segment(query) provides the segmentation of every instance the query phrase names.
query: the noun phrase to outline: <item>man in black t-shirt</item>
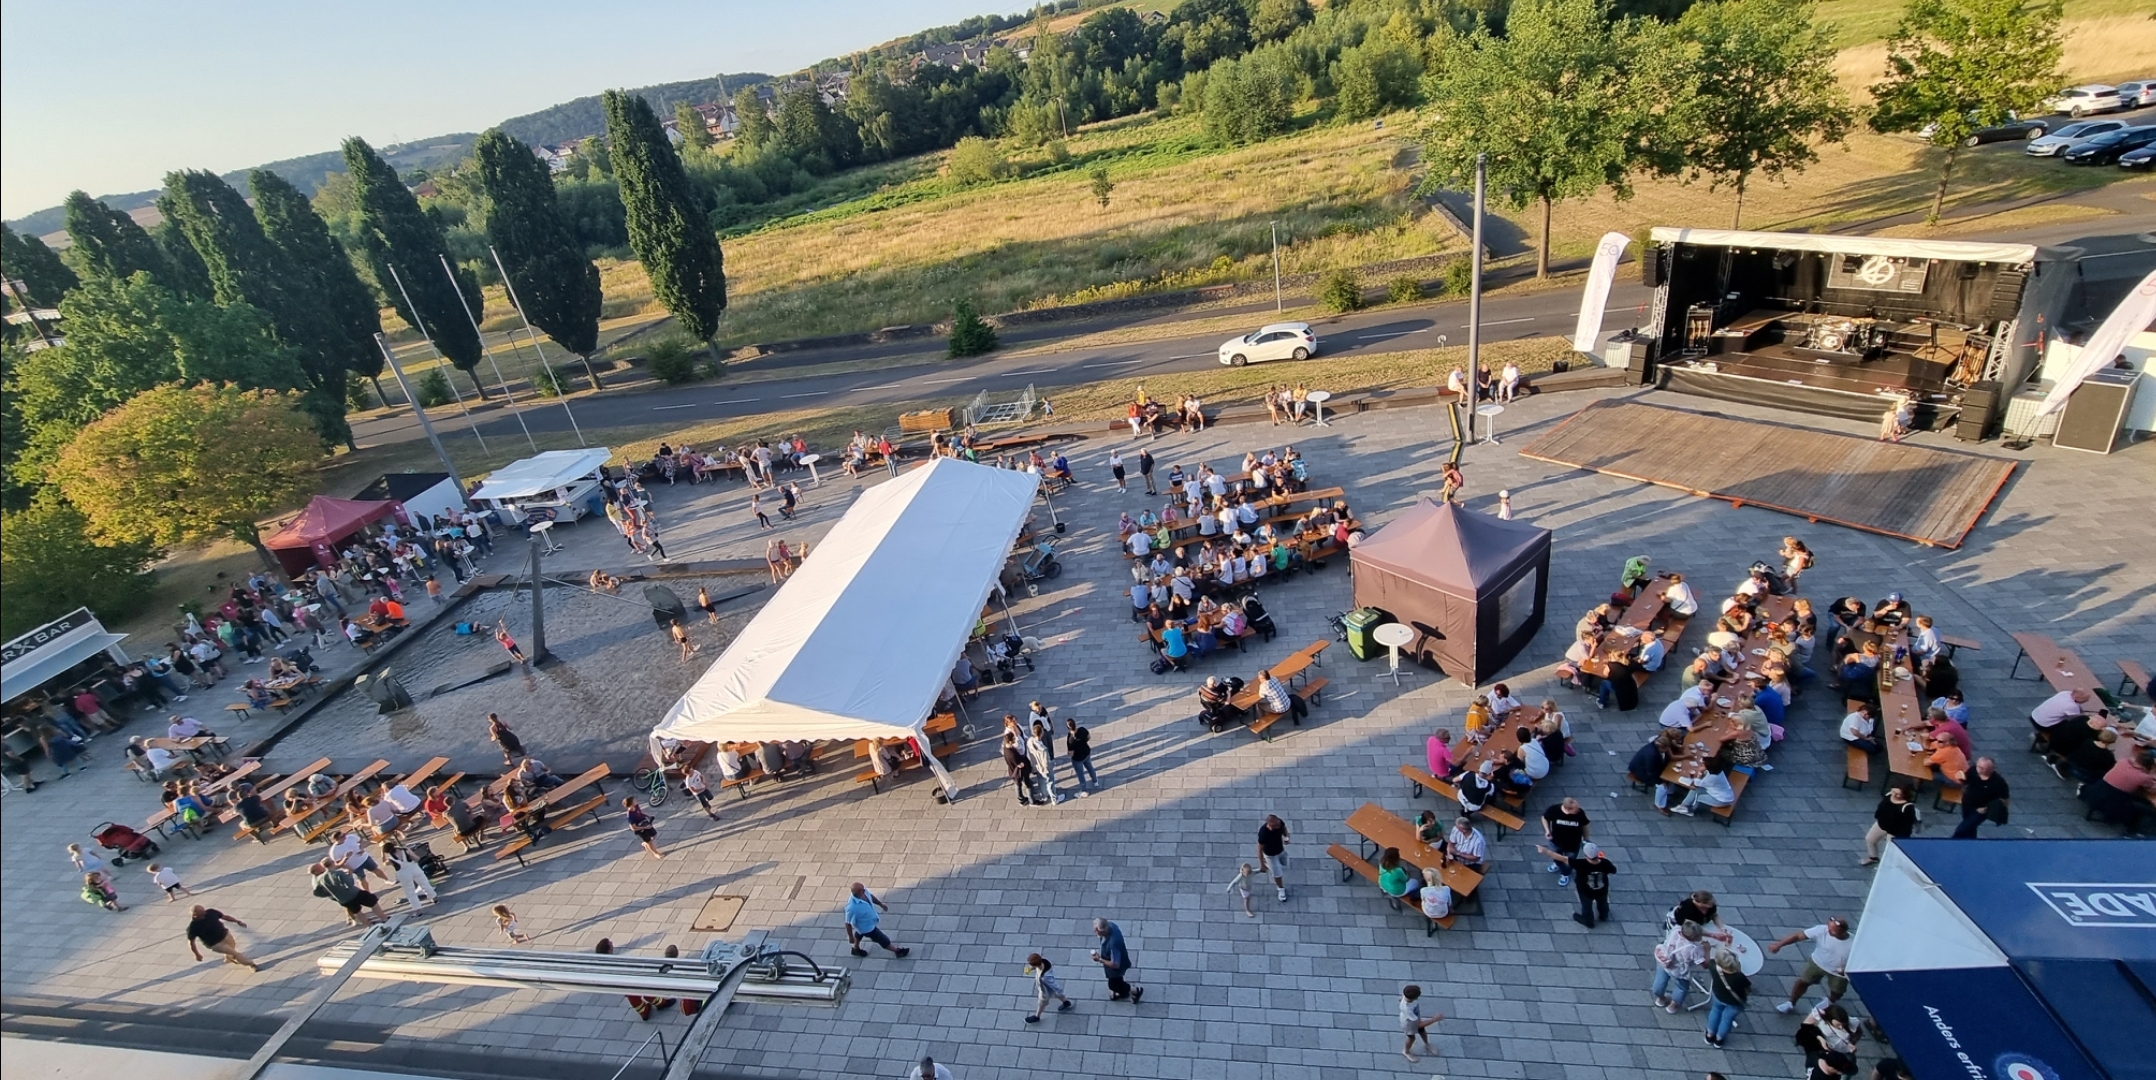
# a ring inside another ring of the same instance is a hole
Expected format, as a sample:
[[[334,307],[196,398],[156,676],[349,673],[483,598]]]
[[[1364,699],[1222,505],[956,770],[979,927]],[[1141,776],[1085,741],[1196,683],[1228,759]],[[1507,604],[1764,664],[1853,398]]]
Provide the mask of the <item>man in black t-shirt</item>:
[[[259,970],[257,964],[238,950],[236,938],[226,927],[226,923],[245,928],[246,924],[238,919],[202,905],[192,907],[186,930],[186,940],[196,961],[204,960],[198,944],[220,954],[226,963],[247,967],[251,970]]]
[[[1568,858],[1578,853],[1589,836],[1591,822],[1577,798],[1567,796],[1561,803],[1549,807],[1541,816],[1546,838],[1555,852]],[[1565,863],[1553,859],[1548,871],[1559,874],[1559,885],[1571,885],[1571,872]]]
[[[1284,902],[1287,898],[1284,878],[1287,868],[1285,848],[1289,840],[1288,828],[1277,815],[1268,815],[1258,832],[1257,846],[1260,869],[1269,869],[1278,890],[1278,899]]]
[[[1616,867],[1593,842],[1582,842],[1576,853],[1569,856],[1539,844],[1536,849],[1564,867],[1566,879],[1571,880],[1579,898],[1580,911],[1572,916],[1573,920],[1589,928],[1611,917],[1607,898],[1610,878],[1616,871]]]

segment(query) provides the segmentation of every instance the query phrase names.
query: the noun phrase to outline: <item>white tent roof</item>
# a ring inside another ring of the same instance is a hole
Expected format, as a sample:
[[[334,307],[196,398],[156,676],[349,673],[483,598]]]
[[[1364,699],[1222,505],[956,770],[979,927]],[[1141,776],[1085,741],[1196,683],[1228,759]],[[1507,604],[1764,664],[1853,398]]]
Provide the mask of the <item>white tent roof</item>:
[[[472,497],[476,499],[500,500],[524,497],[549,492],[597,472],[612,456],[609,448],[589,449],[549,451],[511,463],[489,475]]]
[[[1650,236],[1656,243],[1679,243],[1716,247],[1754,248],[1973,262],[2024,264],[2035,261],[2039,248],[2026,244],[1922,240],[1882,237],[1686,228],[1654,227]]]
[[[713,665],[668,712],[653,734],[665,738],[711,742],[906,736],[918,732],[944,687],[1026,520],[1039,481],[1033,473],[997,469],[951,459],[942,459],[866,491]]]
[[[33,691],[74,666],[101,653],[107,653],[124,639],[124,635],[110,633],[85,609],[78,609],[63,618],[7,643],[5,664],[0,664],[0,694],[8,703]]]
[[[1850,972],[1985,968],[2007,966],[2008,959],[1991,940],[1899,847],[1890,842],[1874,879],[1861,922],[1854,935],[1848,968]]]

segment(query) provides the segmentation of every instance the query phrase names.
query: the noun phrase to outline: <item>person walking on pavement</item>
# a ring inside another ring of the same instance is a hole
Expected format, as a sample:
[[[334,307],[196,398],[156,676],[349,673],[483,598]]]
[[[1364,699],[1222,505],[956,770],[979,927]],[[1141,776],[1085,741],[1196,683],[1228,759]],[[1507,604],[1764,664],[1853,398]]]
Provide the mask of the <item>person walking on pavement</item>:
[[[1016,731],[1006,730],[1002,742],[1002,755],[1007,773],[1017,791],[1019,803],[1023,806],[1033,805],[1031,790],[1031,766],[1020,743]]]
[[[1127,493],[1126,471],[1123,460],[1119,452],[1115,450],[1110,450],[1108,455],[1107,462],[1117,487],[1118,492]]]
[[[1750,979],[1742,973],[1740,960],[1735,954],[1720,950],[1710,968],[1711,986],[1711,999],[1705,1022],[1705,1040],[1709,1046],[1721,1047],[1734,1026],[1748,999],[1751,988]]]
[[[489,738],[502,750],[505,767],[512,767],[517,763],[517,759],[526,755],[526,751],[519,738],[497,714],[490,712],[487,716]]]
[[[1421,987],[1412,984],[1404,987],[1400,996],[1399,1013],[1402,1030],[1406,1039],[1403,1054],[1411,1062],[1419,1061],[1412,1052],[1418,1036],[1422,1041],[1426,1053],[1435,1054],[1435,1050],[1428,1038],[1427,1028],[1444,1019],[1444,1014],[1432,1011],[1425,1015],[1426,1006],[1421,1003]]]
[[[1064,801],[1055,784],[1052,738],[1047,724],[1036,719],[1032,724],[1032,733],[1025,743],[1025,753],[1038,789],[1035,793],[1036,800],[1043,804],[1052,806]]]
[[[646,810],[640,807],[634,797],[625,797],[622,801],[625,820],[632,834],[639,842],[644,850],[655,858],[663,859],[663,855],[655,845],[656,823]]]
[[[1074,717],[1066,717],[1066,750],[1071,763],[1075,783],[1079,786],[1078,797],[1083,798],[1088,797],[1092,788],[1098,787],[1098,774],[1091,761],[1090,732]]]
[[[184,936],[196,961],[204,960],[198,944],[220,955],[225,963],[246,967],[252,971],[259,971],[258,965],[239,950],[236,937],[226,927],[226,923],[243,928],[247,926],[243,921],[197,903],[192,908]]]
[[[1792,933],[1767,946],[1767,953],[1773,954],[1801,940],[1809,939],[1814,943],[1812,955],[1791,987],[1787,1000],[1776,1005],[1776,1012],[1786,1014],[1792,1011],[1807,989],[1816,983],[1824,983],[1827,994],[1826,1003],[1833,1004],[1846,993],[1849,987],[1846,970],[1851,948],[1851,929],[1846,920],[1836,916],[1806,930]]]
[[[1111,1001],[1128,1000],[1135,1005],[1142,1000],[1143,988],[1130,984],[1127,977],[1134,965],[1120,928],[1114,923],[1103,917],[1097,917],[1094,922],[1094,932],[1101,941],[1100,947],[1089,954],[1092,960],[1104,969]]]
[[[1142,477],[1147,495],[1159,495],[1154,478],[1155,459],[1147,449],[1141,447],[1136,460],[1136,465]]]
[[[386,922],[388,917],[380,912],[378,897],[373,893],[361,887],[351,872],[340,866],[333,866],[323,862],[316,862],[309,867],[314,895],[332,900],[346,912],[349,925]]]
[[[1951,837],[1958,839],[1976,838],[1979,826],[1987,820],[2002,826],[2008,822],[2009,786],[2005,778],[1998,772],[1993,758],[1986,756],[1977,758],[1971,774],[1966,778],[1962,794],[1962,818]]]
[[[1288,897],[1285,881],[1288,865],[1285,849],[1290,840],[1288,826],[1276,815],[1268,815],[1258,831],[1257,846],[1260,870],[1269,870],[1276,886],[1278,900],[1285,902]]]
[[[1580,910],[1572,916],[1573,920],[1590,929],[1599,921],[1607,922],[1611,918],[1608,900],[1609,879],[1616,871],[1616,867],[1595,843],[1583,841],[1576,852],[1569,854],[1538,846],[1538,850],[1562,864],[1561,880],[1573,883],[1579,900]]]
[[[1058,977],[1053,974],[1053,965],[1039,953],[1031,953],[1027,958],[1026,970],[1035,980],[1037,995],[1036,1008],[1025,1019],[1025,1023],[1038,1023],[1050,1000],[1059,1000],[1058,1012],[1072,1011],[1076,1005],[1067,997]]]
[[[853,941],[851,952],[855,957],[865,957],[869,954],[862,946],[863,941],[874,941],[897,958],[904,958],[910,954],[910,948],[895,946],[886,933],[879,929],[880,914],[889,908],[860,882],[850,884],[850,896],[845,909],[845,920]]]
[[[1864,837],[1865,857],[1860,861],[1859,866],[1870,866],[1878,863],[1882,843],[1890,838],[1907,839],[1913,835],[1918,818],[1918,809],[1910,799],[1908,789],[1901,785],[1890,785],[1874,811],[1874,821]]]
[[[1572,876],[1571,859],[1580,852],[1591,831],[1591,821],[1576,797],[1567,796],[1558,804],[1552,805],[1542,814],[1542,826],[1551,848],[1542,850],[1553,851],[1549,872],[1559,875],[1559,886],[1570,885]]]
[[[954,1080],[952,1072],[945,1066],[937,1062],[930,1056],[923,1056],[917,1066],[909,1066],[905,1075],[908,1080]]]

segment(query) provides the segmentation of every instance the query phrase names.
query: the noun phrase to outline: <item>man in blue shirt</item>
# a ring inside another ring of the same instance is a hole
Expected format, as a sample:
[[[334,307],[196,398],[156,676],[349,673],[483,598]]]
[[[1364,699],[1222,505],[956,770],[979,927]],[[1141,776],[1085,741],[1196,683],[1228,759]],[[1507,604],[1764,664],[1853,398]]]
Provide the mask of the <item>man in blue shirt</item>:
[[[1100,948],[1092,952],[1091,958],[1104,969],[1112,1001],[1129,1000],[1135,1005],[1142,999],[1143,987],[1133,987],[1127,980],[1127,975],[1133,965],[1132,960],[1119,927],[1105,918],[1096,918],[1093,930],[1102,940]]]
[[[880,912],[889,910],[885,904],[866,889],[862,883],[856,882],[849,887],[851,895],[845,910],[845,919],[854,944],[850,952],[858,958],[869,955],[861,945],[861,941],[874,941],[898,958],[906,957],[911,949],[894,946],[889,936],[879,929]]]
[[[1787,704],[1782,698],[1779,692],[1759,674],[1755,674],[1750,677],[1755,686],[1753,702],[1773,725],[1783,725]]]

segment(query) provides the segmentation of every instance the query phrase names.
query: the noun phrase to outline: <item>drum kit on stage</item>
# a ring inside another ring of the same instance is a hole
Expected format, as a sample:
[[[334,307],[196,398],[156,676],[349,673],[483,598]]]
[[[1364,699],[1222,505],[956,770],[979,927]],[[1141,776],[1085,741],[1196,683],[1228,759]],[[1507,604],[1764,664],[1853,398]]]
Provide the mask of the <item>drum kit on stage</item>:
[[[1881,346],[1879,329],[1871,324],[1846,319],[1815,321],[1807,327],[1803,348],[1814,351],[1844,354],[1853,360],[1862,360],[1874,354]]]

